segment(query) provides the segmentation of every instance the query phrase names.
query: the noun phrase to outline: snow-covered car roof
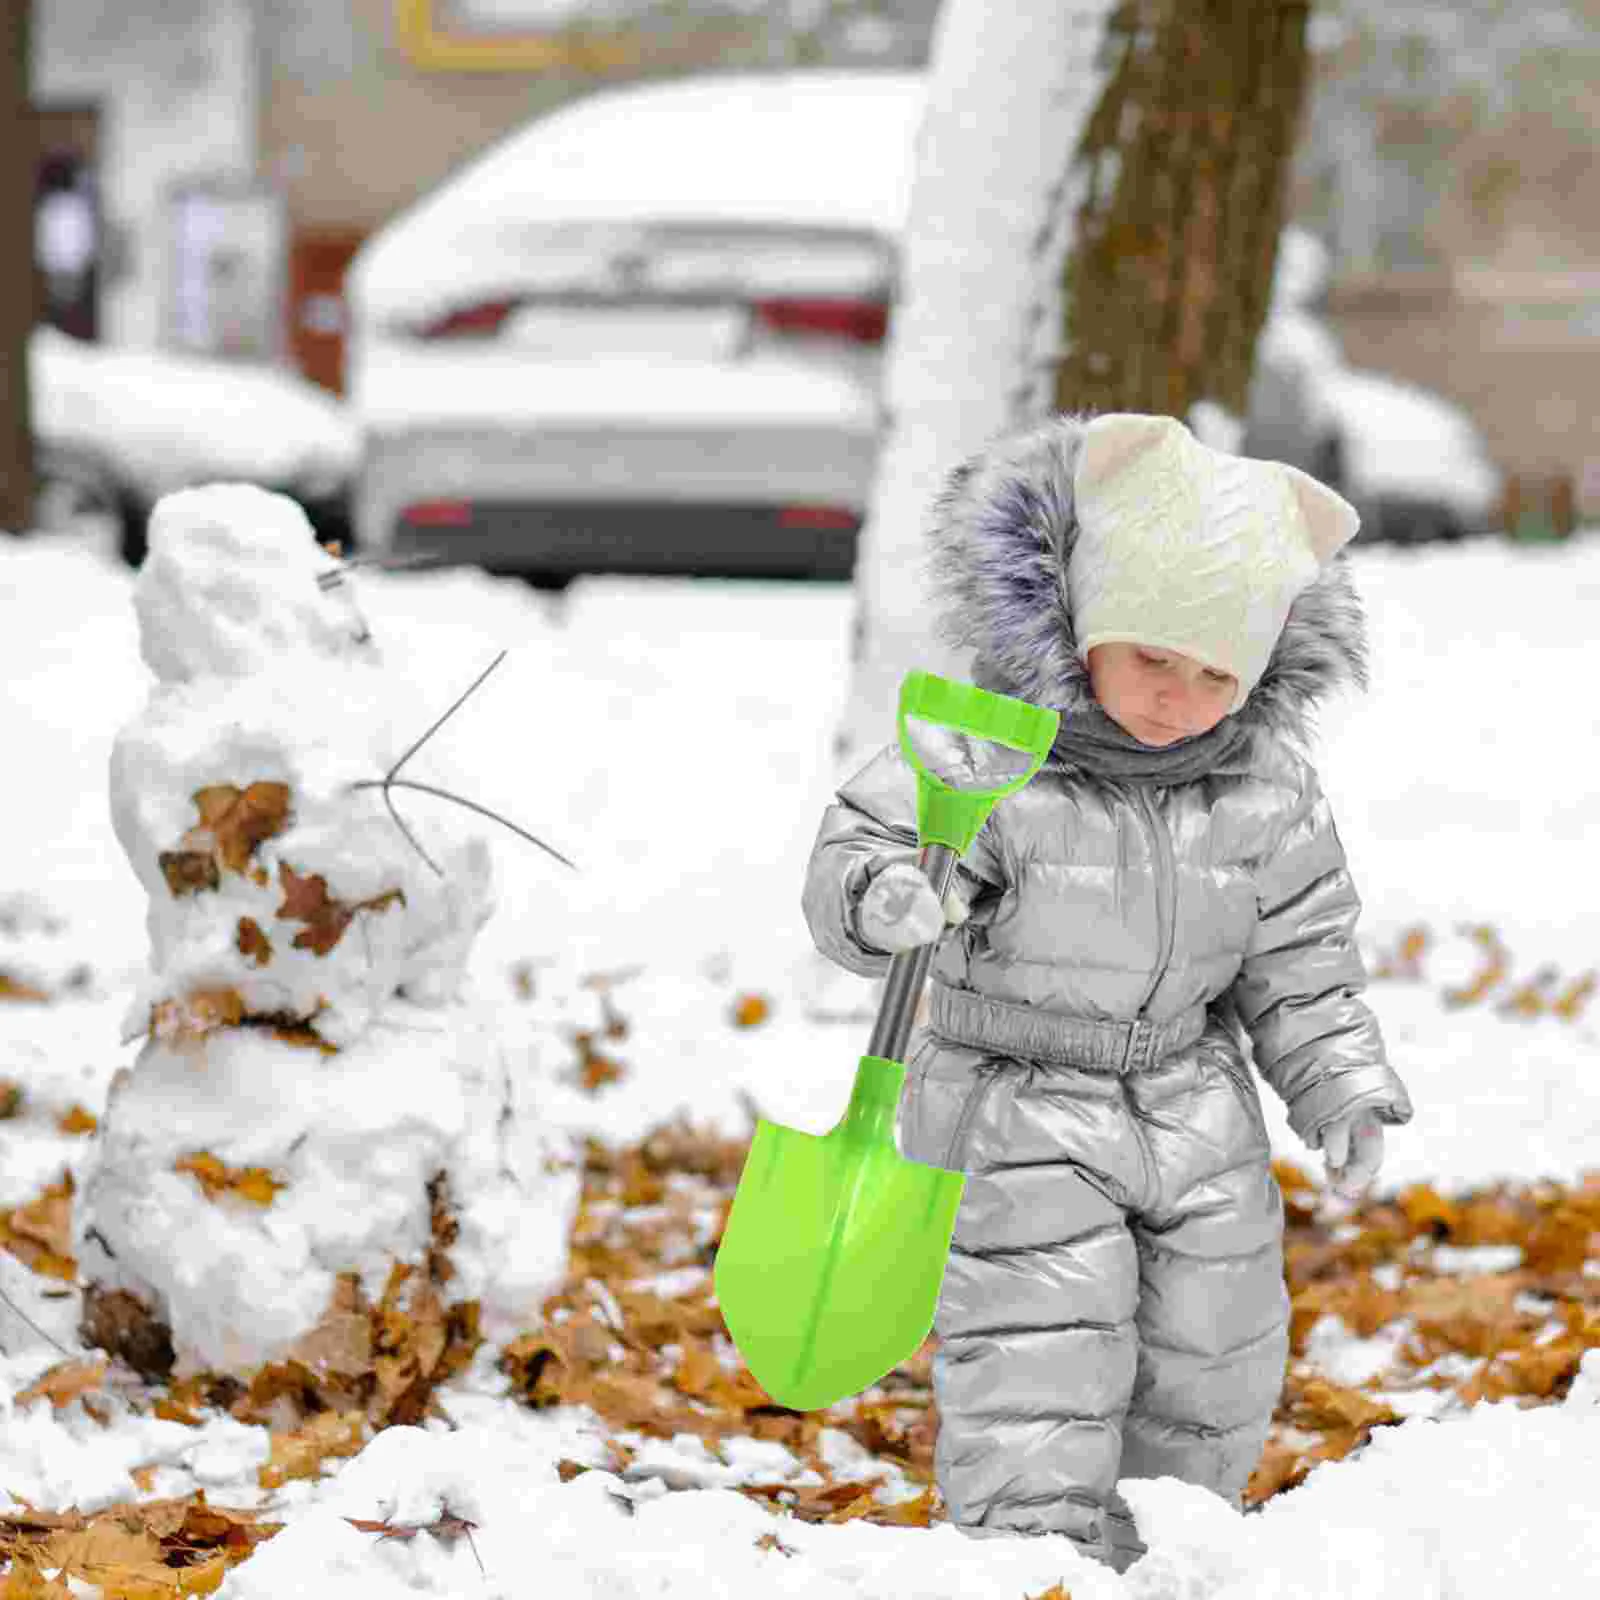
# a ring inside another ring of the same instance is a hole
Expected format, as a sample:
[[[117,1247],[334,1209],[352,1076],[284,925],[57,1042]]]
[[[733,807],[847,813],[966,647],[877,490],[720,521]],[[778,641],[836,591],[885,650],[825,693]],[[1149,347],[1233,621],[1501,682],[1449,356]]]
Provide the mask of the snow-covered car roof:
[[[1480,432],[1465,411],[1432,392],[1374,372],[1339,367],[1321,372],[1317,378],[1321,402],[1340,427],[1351,481],[1364,493],[1407,496],[1452,505],[1468,516],[1485,516],[1502,491],[1501,476],[1490,460]]]
[[[377,232],[358,253],[346,284],[358,320],[377,323],[426,314],[457,299],[522,286],[531,240],[545,241],[558,229],[572,239],[628,227],[725,225],[857,232],[897,237],[903,229],[912,168],[914,136],[924,102],[924,78],[919,72],[875,71],[716,75],[603,91],[547,114],[503,139]]]
[[[241,480],[276,487],[330,490],[349,481],[361,455],[359,431],[340,400],[291,372],[234,362],[87,343],[42,326],[32,334],[29,353],[34,432],[42,447],[80,452],[106,462],[149,500],[175,489],[211,480]]]

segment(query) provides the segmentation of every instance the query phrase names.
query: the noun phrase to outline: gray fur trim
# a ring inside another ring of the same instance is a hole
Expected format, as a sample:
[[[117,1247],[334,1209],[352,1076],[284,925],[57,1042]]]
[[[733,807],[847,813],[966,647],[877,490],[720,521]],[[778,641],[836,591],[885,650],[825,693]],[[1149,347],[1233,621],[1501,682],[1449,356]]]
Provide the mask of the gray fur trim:
[[[1087,669],[1078,658],[1063,576],[1078,529],[1073,500],[1073,474],[1087,415],[1064,414],[1024,433],[1001,438],[954,469],[933,505],[929,528],[929,576],[940,636],[954,647],[973,650],[973,675],[986,687],[1068,713],[1093,699]],[[1368,687],[1365,616],[1343,551],[1294,602],[1262,677],[1234,718],[1247,730],[1281,738],[1302,750],[1310,739],[1316,702],[1345,684]]]

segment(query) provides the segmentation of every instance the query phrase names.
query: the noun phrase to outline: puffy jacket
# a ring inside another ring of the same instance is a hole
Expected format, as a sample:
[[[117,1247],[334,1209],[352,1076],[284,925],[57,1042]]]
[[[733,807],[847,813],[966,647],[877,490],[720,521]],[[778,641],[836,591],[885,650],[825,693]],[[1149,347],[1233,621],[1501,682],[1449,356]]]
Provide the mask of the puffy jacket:
[[[1412,1111],[1363,996],[1364,969],[1353,938],[1360,905],[1328,806],[1303,747],[1307,712],[1321,692],[1362,674],[1361,614],[1342,557],[1296,600],[1264,675],[1234,717],[1240,737],[1202,747],[1197,776],[1164,784],[1124,781],[1055,755],[1025,789],[996,807],[960,869],[972,914],[941,938],[933,960],[927,1017],[911,1049],[897,1132],[907,1157],[968,1173],[937,1313],[935,1472],[955,1527],[972,1536],[1061,1533],[1119,1569],[1143,1551],[1118,1480],[1172,1475],[1237,1500],[1258,1458],[1282,1380],[1289,1339],[1281,1254],[1282,1208],[1245,1043],[1303,1139],[1316,1145],[1330,1120],[1360,1105],[1401,1123]],[[1072,714],[1091,694],[1073,643],[1065,574],[1076,529],[1070,488],[1081,423],[1065,417],[960,469],[933,516],[932,539],[947,636],[973,650],[972,675],[985,686]],[[893,746],[843,786],[822,820],[804,886],[804,911],[820,950],[858,974],[881,974],[889,960],[862,940],[856,910],[871,878],[916,851],[914,775]]]

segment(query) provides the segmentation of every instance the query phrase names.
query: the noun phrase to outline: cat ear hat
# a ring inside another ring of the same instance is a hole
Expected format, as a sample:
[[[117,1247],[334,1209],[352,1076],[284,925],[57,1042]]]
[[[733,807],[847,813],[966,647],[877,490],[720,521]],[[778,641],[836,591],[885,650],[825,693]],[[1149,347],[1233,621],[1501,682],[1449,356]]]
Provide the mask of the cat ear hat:
[[[1098,643],[1127,642],[1176,651],[1238,679],[1231,712],[1238,711],[1265,670],[1293,602],[1359,529],[1359,515],[1341,496],[1291,465],[1236,456],[1201,444],[1183,423],[1169,416],[1110,413],[1087,422],[1074,474],[1074,495],[1079,528],[1066,573],[1076,642],[1083,661]]]

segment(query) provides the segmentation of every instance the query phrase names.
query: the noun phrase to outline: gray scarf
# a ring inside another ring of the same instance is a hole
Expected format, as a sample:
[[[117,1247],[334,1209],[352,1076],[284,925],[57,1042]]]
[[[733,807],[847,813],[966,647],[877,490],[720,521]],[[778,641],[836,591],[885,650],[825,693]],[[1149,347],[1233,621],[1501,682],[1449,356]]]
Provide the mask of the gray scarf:
[[[1096,701],[1088,701],[1063,715],[1051,754],[1052,762],[1111,780],[1141,785],[1163,786],[1190,782],[1206,776],[1248,742],[1249,730],[1230,714],[1205,734],[1182,739],[1166,747],[1147,746],[1120,727]]]

